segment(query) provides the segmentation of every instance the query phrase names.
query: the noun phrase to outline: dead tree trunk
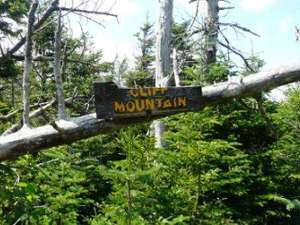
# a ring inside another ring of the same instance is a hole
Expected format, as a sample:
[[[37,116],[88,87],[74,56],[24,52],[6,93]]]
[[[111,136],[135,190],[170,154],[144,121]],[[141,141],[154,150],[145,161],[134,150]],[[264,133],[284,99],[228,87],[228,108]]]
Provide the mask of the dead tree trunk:
[[[16,158],[17,157],[29,153],[37,152],[44,148],[51,147],[71,143],[78,140],[94,136],[103,133],[112,132],[112,131],[133,123],[137,123],[137,121],[128,120],[115,122],[97,119],[95,114],[92,114],[73,119],[69,121],[61,121],[48,125],[32,129],[27,132],[20,131],[9,135],[0,137],[0,161]],[[282,85],[298,81],[300,81],[300,66],[282,67],[270,71],[253,74],[246,77],[237,82],[225,82],[209,86],[203,88],[202,93],[202,107],[215,104],[221,103],[230,99],[237,97],[256,95],[261,92],[270,90]],[[149,117],[144,120],[148,121]]]
[[[177,52],[176,48],[173,48],[173,72],[174,76],[175,84],[176,87],[180,87],[181,86],[180,82],[179,71],[177,57]]]
[[[173,4],[173,0],[159,0],[160,8],[160,13],[158,22],[157,26],[156,49],[156,59],[155,82],[155,87],[164,87],[168,86],[169,81],[169,77],[171,73],[171,30],[172,26]],[[163,134],[165,130],[165,124],[161,121],[157,120],[153,122],[155,141],[155,147],[160,148],[166,146],[162,138]]]
[[[218,39],[218,33],[219,13],[218,0],[206,0],[207,4],[207,14],[205,17],[204,26],[205,30],[204,35],[205,40],[204,49],[204,56],[205,64],[208,65],[216,62],[217,47]]]
[[[54,68],[54,72],[56,83],[56,92],[58,108],[58,119],[61,120],[65,120],[67,117],[65,110],[65,104],[63,86],[61,64],[61,32],[62,28],[61,23],[61,11],[59,11],[58,14],[58,19],[56,31],[55,36],[55,51]]]
[[[30,127],[29,121],[30,103],[29,97],[30,93],[30,75],[32,64],[32,41],[33,29],[35,18],[35,14],[38,4],[38,0],[35,0],[32,5],[29,14],[28,18],[27,31],[26,39],[25,54],[24,66],[23,81],[23,102],[24,106],[23,115],[23,127]]]

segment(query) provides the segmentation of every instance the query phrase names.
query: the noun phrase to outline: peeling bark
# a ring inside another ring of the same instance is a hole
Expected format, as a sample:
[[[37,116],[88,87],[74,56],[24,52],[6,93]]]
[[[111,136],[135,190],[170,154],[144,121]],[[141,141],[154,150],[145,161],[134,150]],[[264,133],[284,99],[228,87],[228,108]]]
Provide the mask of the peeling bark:
[[[112,131],[133,123],[142,122],[144,120],[130,120],[114,122],[114,121],[97,120],[95,113],[81,117],[72,119],[70,122],[62,121],[56,122],[57,129],[50,125],[43,126],[38,128],[31,129],[30,131],[26,132],[19,131],[10,135],[0,137],[0,161],[12,159],[24,154],[29,153],[37,152],[44,148],[56,146],[63,144],[68,144],[78,140],[94,136],[103,133],[112,132]],[[221,103],[236,97],[249,96],[257,95],[259,93],[273,89],[279,86],[298,81],[300,81],[300,65],[297,66],[283,67],[265,72],[256,73],[240,79],[238,82],[225,82],[205,87],[203,87],[203,107],[210,105]],[[149,118],[145,118],[144,121],[149,121]]]

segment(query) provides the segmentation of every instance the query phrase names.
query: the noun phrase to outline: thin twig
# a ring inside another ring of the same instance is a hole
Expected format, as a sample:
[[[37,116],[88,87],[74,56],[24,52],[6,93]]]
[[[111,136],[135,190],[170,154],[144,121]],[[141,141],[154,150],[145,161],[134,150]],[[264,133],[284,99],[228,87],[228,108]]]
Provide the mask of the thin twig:
[[[72,8],[63,7],[59,7],[60,10],[64,11],[75,12],[80,13],[93,14],[100,15],[111,16],[117,18],[119,17],[115,14],[114,14],[107,12],[103,12],[97,11],[87,10]]]
[[[258,37],[262,37],[260,35],[254,32],[248,28],[242,26],[236,23],[229,23],[219,22],[218,25],[224,26],[228,26],[234,29],[235,28],[236,28],[243,31],[244,32],[246,32]]]
[[[253,68],[250,65],[248,61],[243,55],[240,51],[229,45],[225,44],[222,42],[218,40],[218,43],[222,46],[229,50],[233,53],[239,56],[244,62],[247,68],[252,72],[254,72]]]

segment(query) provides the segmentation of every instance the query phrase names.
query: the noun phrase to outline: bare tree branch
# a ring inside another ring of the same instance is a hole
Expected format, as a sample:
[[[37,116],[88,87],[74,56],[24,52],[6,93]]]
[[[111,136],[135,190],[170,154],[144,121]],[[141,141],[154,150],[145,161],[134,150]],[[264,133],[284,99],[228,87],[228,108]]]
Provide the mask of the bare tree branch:
[[[260,35],[254,32],[250,29],[242,26],[236,23],[227,23],[219,22],[218,24],[222,26],[228,26],[234,28],[236,28],[243,31],[251,34],[255,36],[260,37]]]
[[[8,121],[9,120],[17,114],[23,112],[23,108],[21,109],[17,109],[5,115],[1,116],[0,117],[0,122]],[[36,104],[35,104],[31,106],[30,107],[30,108],[34,108],[43,106],[47,104],[48,103],[38,103]]]
[[[117,18],[119,17],[115,14],[114,14],[107,12],[93,11],[80,9],[72,8],[63,7],[59,7],[59,10],[73,12],[83,13],[90,14],[100,15],[111,16]]]
[[[55,58],[51,56],[44,56],[41,55],[33,57],[32,61],[38,62],[42,62],[53,61],[55,60]],[[76,60],[67,58],[67,62],[73,63],[77,63],[87,65],[94,65],[94,63],[92,62],[80,60]],[[12,55],[11,57],[18,61],[23,61],[25,57],[22,55]]]
[[[39,116],[47,110],[52,107],[57,103],[57,101],[56,99],[52,99],[51,101],[44,103],[41,104],[41,107],[40,107],[34,111],[32,111],[29,115],[29,119],[31,119]],[[4,136],[5,136],[13,133],[16,132],[22,128],[23,122],[24,121],[20,121],[20,122],[13,125],[1,135]],[[77,98],[77,92],[76,94],[75,91],[73,96],[66,99],[65,102],[66,105],[72,105],[75,98]]]
[[[251,66],[248,61],[239,50],[236,49],[228,44],[224,44],[223,42],[219,41],[218,42],[219,44],[229,50],[233,53],[237,55],[241,58],[248,69],[252,72],[254,72],[253,68]]]
[[[82,17],[86,18],[86,19],[91,21],[91,22],[95,23],[100,26],[104,28],[106,27],[103,25],[103,24],[92,18],[83,14],[83,13],[76,12],[72,12],[75,14]]]
[[[234,9],[236,7],[232,7],[228,6],[230,7],[219,7],[220,12],[222,10],[227,10]]]
[[[33,25],[33,31],[36,31],[41,28],[41,27],[53,13],[54,12],[60,9],[64,11],[75,12],[80,12],[89,14],[93,14],[110,16],[114,17],[118,19],[117,15],[107,12],[91,11],[87,10],[83,10],[75,8],[69,8],[63,7],[59,8],[58,5],[59,0],[53,0],[50,6],[49,7],[41,17],[37,23]],[[9,56],[14,54],[25,44],[26,40],[26,36],[20,39],[17,44],[16,44],[4,55]]]
[[[41,27],[44,23],[52,14],[57,8],[58,0],[53,0],[53,1],[50,6],[43,15],[40,19],[33,27],[33,31],[34,31]],[[6,53],[6,55],[12,55],[18,51],[25,43],[26,41],[26,37],[22,37],[17,44]]]
[[[56,124],[59,128],[60,132],[52,127],[51,125],[48,125],[33,129],[28,132],[24,132],[20,131],[10,135],[0,137],[0,161],[2,160],[12,159],[24,154],[37,152],[45,148],[71,143],[75,141],[94,136],[103,133],[111,132],[127,125],[138,122],[137,120],[115,121],[107,121],[100,119],[96,119],[96,114],[90,114],[64,122],[56,122]],[[229,82],[224,82],[209,86],[203,87],[203,95],[202,97],[203,107],[220,103],[236,97],[249,96],[257,95],[259,93],[270,90],[279,86],[294,82],[300,81],[300,66],[282,67],[264,72],[256,73],[245,77],[238,82],[233,83]],[[139,121],[139,122],[148,121],[149,117]]]

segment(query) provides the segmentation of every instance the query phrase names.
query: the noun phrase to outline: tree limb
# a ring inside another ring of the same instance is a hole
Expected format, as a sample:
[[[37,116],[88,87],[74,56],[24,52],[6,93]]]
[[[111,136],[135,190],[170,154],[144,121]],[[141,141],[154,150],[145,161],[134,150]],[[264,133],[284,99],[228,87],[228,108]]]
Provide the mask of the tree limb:
[[[32,60],[36,62],[43,62],[54,61],[55,59],[55,58],[51,56],[47,56],[40,55],[33,57],[33,59]],[[95,63],[87,61],[82,60],[78,60],[67,58],[66,61],[72,63],[76,63],[86,65],[94,65]],[[15,55],[10,56],[14,59],[18,61],[23,61],[24,59],[24,55],[17,55],[13,54]]]
[[[55,99],[53,99],[47,103],[43,103],[43,105],[37,109],[33,111],[29,114],[29,119],[31,119],[41,115],[48,109],[53,106],[57,103],[57,100]],[[20,130],[23,124],[23,123],[21,120],[20,122],[13,125],[1,135],[4,136],[11,134]],[[74,96],[69,98],[65,99],[65,104],[67,105],[72,104],[73,100],[77,97],[75,94]]]
[[[218,24],[222,26],[228,26],[234,28],[236,28],[243,31],[251,34],[255,36],[260,37],[260,35],[254,32],[248,28],[242,26],[237,23],[229,23],[219,22]]]
[[[110,12],[105,12],[95,11],[87,10],[72,8],[63,7],[59,7],[59,9],[63,11],[76,12],[90,14],[100,15],[111,16],[116,18],[119,17],[115,14],[109,13]]]
[[[22,108],[18,109],[17,109],[5,115],[0,116],[0,122],[2,122],[7,121],[13,117],[17,114],[21,112],[23,112],[23,108],[21,109]],[[48,103],[39,103],[35,104],[31,106],[30,107],[30,108],[39,107],[46,105]]]
[[[33,31],[34,31],[41,27],[44,23],[52,14],[57,8],[58,0],[54,0],[51,4],[50,6],[42,16],[38,22],[33,26]],[[21,38],[17,44],[6,53],[6,55],[11,55],[15,53],[25,44],[26,40],[26,36],[22,38]]]
[[[59,0],[53,0],[50,6],[49,7],[41,17],[39,21],[33,26],[33,31],[35,31],[39,29],[47,20],[52,14],[54,12],[60,9],[64,11],[76,12],[89,13],[101,15],[112,16],[116,18],[117,18],[117,15],[115,14],[110,13],[106,12],[91,11],[78,9],[74,8],[58,7],[58,4]],[[26,36],[24,37],[22,37],[15,46],[10,49],[5,55],[12,55],[15,53],[25,44],[26,40]]]
[[[248,61],[238,49],[236,49],[228,44],[224,44],[223,42],[219,41],[217,42],[223,47],[224,47],[233,53],[239,56],[243,61],[246,67],[252,72],[254,72],[252,67],[251,66]]]
[[[97,119],[95,114],[90,114],[81,117],[75,118],[67,122],[65,121],[57,121],[56,124],[63,132],[59,132],[50,125],[48,125],[32,129],[30,131],[26,132],[19,131],[10,135],[0,137],[0,161],[15,158],[24,154],[38,152],[45,148],[56,146],[63,144],[67,144],[103,133],[107,133],[133,123],[148,121],[148,118],[138,120],[108,121]],[[273,89],[279,86],[298,81],[300,81],[300,65],[297,66],[283,67],[265,72],[256,73],[243,78],[238,82],[224,82],[209,86],[203,87],[203,107],[210,105],[221,103],[236,97],[249,96],[257,95],[259,93]],[[167,115],[161,115],[162,117]]]

